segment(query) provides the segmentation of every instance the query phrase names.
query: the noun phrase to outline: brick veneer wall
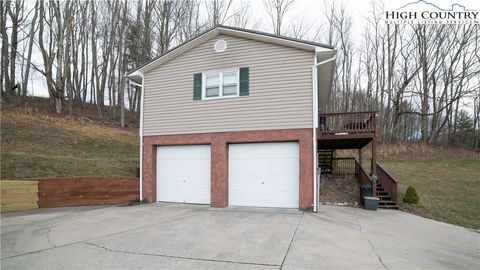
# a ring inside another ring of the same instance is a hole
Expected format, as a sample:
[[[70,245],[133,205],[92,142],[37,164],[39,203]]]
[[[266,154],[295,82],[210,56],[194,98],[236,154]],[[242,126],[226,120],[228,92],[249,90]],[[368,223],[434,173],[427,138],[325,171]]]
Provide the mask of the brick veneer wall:
[[[276,142],[288,142],[295,141],[299,142],[300,156],[300,161],[299,206],[302,211],[311,208],[313,200],[313,184],[312,167],[313,163],[312,140],[312,129],[290,129],[288,130],[246,131],[197,134],[173,135],[149,136],[144,136],[143,165],[143,197],[149,202],[156,202],[156,146],[167,145],[180,145],[207,144],[211,145],[211,207],[228,207],[228,144],[233,143]]]

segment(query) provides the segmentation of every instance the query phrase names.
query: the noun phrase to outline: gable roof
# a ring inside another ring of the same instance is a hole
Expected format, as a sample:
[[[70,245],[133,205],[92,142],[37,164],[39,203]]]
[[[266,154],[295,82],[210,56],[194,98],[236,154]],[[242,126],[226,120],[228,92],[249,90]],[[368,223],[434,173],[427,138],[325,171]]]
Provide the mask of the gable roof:
[[[206,31],[171,49],[159,56],[130,72],[130,73],[126,76],[135,81],[140,81],[141,75],[153,69],[202,43],[218,35],[222,34],[255,40],[301,49],[318,53],[328,51],[334,51],[334,47],[327,45],[310,41],[302,40],[274,34],[252,30],[227,26],[219,25]]]

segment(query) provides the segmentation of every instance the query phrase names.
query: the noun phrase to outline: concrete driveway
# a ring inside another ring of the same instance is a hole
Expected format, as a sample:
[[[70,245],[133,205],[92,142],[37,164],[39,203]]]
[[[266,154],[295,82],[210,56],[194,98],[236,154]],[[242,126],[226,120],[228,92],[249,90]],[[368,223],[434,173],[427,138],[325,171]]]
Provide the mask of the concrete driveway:
[[[195,206],[150,204],[126,207],[84,207],[45,209],[1,215],[1,269],[87,269],[124,268],[227,269],[398,269],[424,268],[480,269],[480,233],[394,210],[366,211],[362,209],[322,206],[317,214],[291,210],[217,209]]]

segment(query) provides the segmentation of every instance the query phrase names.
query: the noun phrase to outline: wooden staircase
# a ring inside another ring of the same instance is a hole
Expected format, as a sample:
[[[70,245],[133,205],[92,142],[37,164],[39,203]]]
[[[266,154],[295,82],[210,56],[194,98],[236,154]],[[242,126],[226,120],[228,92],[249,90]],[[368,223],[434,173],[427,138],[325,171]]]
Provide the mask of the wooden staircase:
[[[380,199],[379,204],[379,208],[388,209],[398,209],[398,205],[396,201],[392,200],[391,196],[390,195],[383,187],[380,183],[377,183],[376,190],[376,197],[378,197]]]
[[[332,174],[333,166],[333,158],[334,150],[328,149],[322,149],[318,150],[318,165],[321,169],[322,174]]]

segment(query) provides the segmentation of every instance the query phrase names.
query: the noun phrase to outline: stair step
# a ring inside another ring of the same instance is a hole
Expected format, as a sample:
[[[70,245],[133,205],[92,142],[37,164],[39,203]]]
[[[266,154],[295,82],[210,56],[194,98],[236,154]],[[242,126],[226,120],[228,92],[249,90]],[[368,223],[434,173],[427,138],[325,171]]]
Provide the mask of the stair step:
[[[376,194],[379,195],[389,195],[388,192],[384,191],[379,191],[377,190]]]
[[[391,196],[387,195],[378,195],[378,193],[376,197],[380,198],[381,202],[382,200],[385,201],[391,201]]]
[[[384,188],[378,188],[377,186],[376,190],[379,192],[384,192]]]
[[[379,205],[396,205],[397,203],[396,201],[388,200],[380,200],[379,203]]]
[[[379,205],[379,208],[386,209],[397,209],[399,208],[398,205]]]

